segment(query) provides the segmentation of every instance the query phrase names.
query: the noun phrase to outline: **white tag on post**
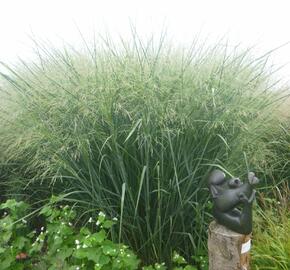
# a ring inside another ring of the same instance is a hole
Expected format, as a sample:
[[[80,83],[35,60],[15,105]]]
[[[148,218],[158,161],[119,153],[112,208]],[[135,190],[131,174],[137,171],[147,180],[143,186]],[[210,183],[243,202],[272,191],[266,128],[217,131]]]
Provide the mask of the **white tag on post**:
[[[251,239],[246,242],[247,243],[242,244],[241,253],[241,254],[245,253],[249,251],[251,247]]]

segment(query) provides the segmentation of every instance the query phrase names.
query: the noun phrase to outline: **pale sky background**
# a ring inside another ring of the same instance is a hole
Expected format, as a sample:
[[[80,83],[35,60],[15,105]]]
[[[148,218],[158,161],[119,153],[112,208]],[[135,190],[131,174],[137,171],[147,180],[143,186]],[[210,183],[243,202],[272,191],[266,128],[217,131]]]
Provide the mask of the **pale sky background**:
[[[93,31],[100,32],[108,31],[113,35],[125,37],[129,36],[131,20],[136,26],[138,33],[146,34],[159,33],[165,26],[169,35],[176,43],[181,45],[190,41],[199,33],[203,36],[209,36],[212,41],[222,36],[226,36],[232,44],[241,43],[246,48],[252,45],[256,45],[258,55],[266,52],[290,41],[290,0],[284,0],[158,0],[59,0],[0,0],[0,61],[13,62],[19,57],[26,59],[30,57],[30,50],[31,42],[28,37],[32,32],[36,35],[48,40],[57,45],[62,44],[62,40],[76,45],[81,40],[76,25],[87,39],[91,38]],[[290,43],[275,51],[272,57],[273,63],[281,66],[290,62]],[[290,64],[279,72],[286,80],[290,82]]]

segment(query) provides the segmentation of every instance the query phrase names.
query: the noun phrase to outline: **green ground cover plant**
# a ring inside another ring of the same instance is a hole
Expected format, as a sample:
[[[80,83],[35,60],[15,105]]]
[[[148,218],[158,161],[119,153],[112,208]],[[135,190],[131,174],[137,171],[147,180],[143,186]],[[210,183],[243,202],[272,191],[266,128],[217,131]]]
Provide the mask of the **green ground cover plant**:
[[[4,210],[3,215],[0,220],[0,269],[5,270],[31,269],[38,270],[78,270],[82,269],[87,270],[134,270],[141,269],[140,261],[132,251],[126,245],[114,243],[108,239],[108,235],[112,227],[115,223],[115,220],[108,220],[104,212],[99,212],[96,218],[91,217],[81,229],[77,229],[73,224],[76,218],[76,213],[72,207],[62,204],[64,198],[52,196],[49,202],[42,207],[37,213],[38,216],[42,215],[45,219],[45,225],[31,232],[26,218],[31,216],[32,213],[27,212],[28,206],[26,203],[13,200],[8,200],[0,205],[0,209]],[[174,270],[197,270],[196,267],[188,265],[184,258],[175,252],[173,255],[173,260]],[[142,270],[166,270],[167,268],[164,263],[160,264],[156,263],[154,265],[142,267]]]
[[[276,184],[270,176],[276,164],[282,164],[279,153],[272,146],[273,134],[277,132],[280,119],[276,112],[284,91],[272,91],[276,85],[267,66],[268,54],[255,59],[250,51],[231,47],[221,41],[215,46],[206,46],[195,41],[190,48],[180,48],[167,43],[164,36],[157,40],[153,37],[144,43],[134,31],[133,41],[114,44],[108,37],[85,44],[85,50],[78,50],[70,46],[59,50],[36,40],[36,58],[28,62],[22,60],[14,67],[1,63],[6,69],[1,75],[0,149],[1,196],[20,199],[31,203],[33,208],[38,208],[53,194],[67,193],[70,202],[76,204],[78,227],[94,213],[102,211],[110,218],[117,217],[119,221],[112,227],[110,237],[115,242],[128,244],[145,264],[165,262],[167,267],[172,267],[172,257],[175,250],[189,262],[206,253],[207,225],[212,218],[206,179],[208,172],[215,167],[222,168],[230,175],[246,176],[253,169],[262,180],[264,189]]]

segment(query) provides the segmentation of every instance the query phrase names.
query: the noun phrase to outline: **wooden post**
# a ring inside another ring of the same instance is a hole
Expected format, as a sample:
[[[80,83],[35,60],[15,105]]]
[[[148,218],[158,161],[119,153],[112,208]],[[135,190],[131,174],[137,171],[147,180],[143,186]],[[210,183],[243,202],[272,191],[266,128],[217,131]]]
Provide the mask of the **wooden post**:
[[[209,270],[250,270],[250,257],[251,235],[244,235],[234,232],[219,224],[214,221],[210,223],[208,235],[208,241],[209,263]]]

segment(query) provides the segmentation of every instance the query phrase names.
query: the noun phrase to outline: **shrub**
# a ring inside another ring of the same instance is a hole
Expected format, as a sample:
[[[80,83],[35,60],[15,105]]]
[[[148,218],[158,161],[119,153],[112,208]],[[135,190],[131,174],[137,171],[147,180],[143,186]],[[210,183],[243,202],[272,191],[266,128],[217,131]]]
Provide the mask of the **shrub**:
[[[175,250],[189,261],[192,254],[196,256],[206,250],[206,233],[208,221],[211,217],[205,180],[208,172],[215,166],[222,167],[231,174],[246,175],[248,170],[263,171],[276,157],[269,149],[265,139],[278,121],[275,115],[277,92],[271,91],[272,84],[268,79],[268,71],[265,67],[267,57],[254,59],[249,51],[241,52],[237,49],[230,51],[228,47],[219,45],[211,48],[195,45],[188,50],[167,46],[163,38],[157,45],[153,39],[143,44],[137,35],[134,40],[117,49],[108,39],[99,46],[86,44],[87,52],[68,49],[58,50],[39,43],[36,48],[38,59],[28,62],[23,61],[15,69],[7,66],[7,72],[3,73],[2,96],[5,103],[1,111],[0,138],[1,171],[5,172],[2,183],[10,196],[41,202],[52,193],[68,192],[71,200],[77,203],[80,222],[97,211],[103,211],[110,217],[118,217],[118,224],[112,228],[112,240],[129,244],[144,262],[165,262],[169,267]]]

